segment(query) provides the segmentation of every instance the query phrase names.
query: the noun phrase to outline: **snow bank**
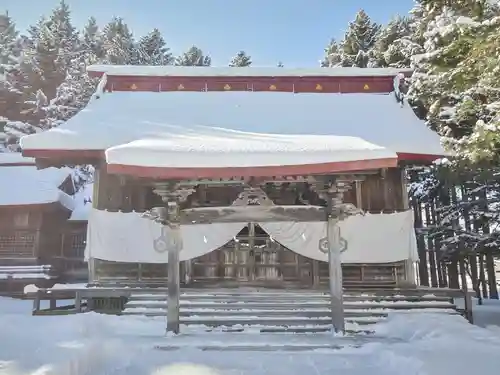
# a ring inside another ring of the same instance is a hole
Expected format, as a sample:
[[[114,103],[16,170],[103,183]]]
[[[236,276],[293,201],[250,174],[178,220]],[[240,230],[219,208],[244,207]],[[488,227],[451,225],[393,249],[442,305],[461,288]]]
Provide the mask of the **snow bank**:
[[[309,334],[305,335],[205,332],[206,326],[177,336],[165,337],[165,319],[100,315],[92,313],[64,316],[31,317],[31,301],[18,301],[0,298],[0,320],[2,324],[2,340],[0,344],[0,361],[4,361],[4,374],[26,375],[35,373],[56,375],[113,374],[162,374],[210,375],[214,374],[263,375],[335,374],[356,375],[449,375],[471,373],[486,375],[498,375],[499,364],[500,337],[487,330],[469,325],[463,318],[444,315],[415,314],[393,315],[386,324],[379,323],[376,336],[338,337],[328,334]],[[325,349],[292,353],[257,351],[229,351],[230,346],[246,343],[261,347],[285,346],[338,345],[340,350]],[[216,345],[222,347],[223,351],[208,351],[197,349],[201,345]]]

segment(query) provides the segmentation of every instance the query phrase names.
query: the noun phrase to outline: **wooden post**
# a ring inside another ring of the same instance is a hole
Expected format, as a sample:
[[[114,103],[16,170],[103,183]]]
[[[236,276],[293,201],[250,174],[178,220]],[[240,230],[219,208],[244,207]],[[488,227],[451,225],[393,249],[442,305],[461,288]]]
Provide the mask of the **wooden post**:
[[[327,190],[328,206],[327,231],[329,274],[329,282],[331,302],[331,314],[333,327],[336,333],[345,331],[345,327],[343,301],[343,286],[341,262],[340,235],[340,229],[338,224],[340,220],[340,209],[343,203],[343,192],[342,187],[335,184]]]
[[[249,255],[248,260],[249,264],[248,273],[249,281],[254,281],[255,279],[255,271],[256,273],[255,264],[255,223],[251,222],[249,223],[248,224],[248,247]]]
[[[159,210],[159,217],[163,225],[168,224],[168,231],[167,238],[162,238],[168,251],[168,268],[167,317],[167,332],[171,332],[178,334],[180,330],[180,304],[179,300],[180,296],[180,273],[179,268],[180,264],[179,257],[179,253],[182,247],[182,242],[180,225],[178,221],[180,208],[176,201],[168,201],[168,208],[163,208]]]
[[[169,249],[168,254],[168,289],[167,312],[167,332],[173,332],[178,335],[180,329],[180,291],[179,268],[179,251],[176,249]]]
[[[416,281],[415,264],[412,259],[409,258],[405,260],[404,267],[405,276],[405,281],[408,286],[416,287]],[[411,209],[410,208],[408,193],[407,189],[405,176],[405,172],[404,168],[401,168],[401,175],[400,179],[401,183],[402,208],[405,210]]]
[[[82,305],[81,307],[82,297],[81,292],[77,291],[75,293],[75,309],[77,313],[83,312],[82,311]]]
[[[99,207],[100,188],[101,184],[100,183],[102,171],[100,166],[95,168],[93,189],[92,196],[92,209],[98,209]],[[93,284],[97,281],[96,274],[95,260],[92,255],[91,251],[91,247],[87,250],[88,258],[88,280],[89,284]],[[90,222],[88,222],[87,235],[87,243],[88,245],[90,230],[91,230],[90,226]]]
[[[331,306],[332,322],[335,332],[344,332],[345,330],[344,312],[343,305],[343,295],[342,274],[340,253],[340,229],[338,225],[338,219],[331,216],[330,214],[327,224],[327,236],[329,249],[328,253],[329,271],[329,283],[331,298]]]

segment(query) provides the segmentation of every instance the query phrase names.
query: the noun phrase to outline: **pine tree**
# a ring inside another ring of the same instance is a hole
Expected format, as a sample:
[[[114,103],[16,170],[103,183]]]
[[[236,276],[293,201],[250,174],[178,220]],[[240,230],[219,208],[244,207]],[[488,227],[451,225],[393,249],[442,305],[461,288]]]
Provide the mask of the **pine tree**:
[[[173,63],[174,59],[170,50],[166,45],[165,41],[159,30],[155,28],[145,36],[140,39],[137,46],[138,54],[138,64],[143,65],[169,65]]]
[[[134,63],[138,59],[136,51],[132,32],[129,30],[128,26],[123,19],[117,17],[110,21],[103,29],[103,40],[105,52],[104,59],[106,63],[116,65],[129,65]]]
[[[329,44],[324,50],[325,54],[325,58],[320,62],[321,67],[342,67],[342,51],[340,47],[336,41],[332,39]]]
[[[384,27],[380,31],[373,49],[373,54],[374,58],[370,65],[378,67],[388,67],[409,68],[411,65],[411,60],[413,56],[423,53],[423,47],[417,41],[414,34],[414,29],[412,19],[408,17],[401,17],[399,16],[394,18]]]
[[[103,43],[103,36],[99,29],[96,19],[94,17],[90,17],[81,34],[81,38],[80,42],[82,50],[82,52],[92,56],[87,60],[92,61],[100,61],[104,59],[105,53]]]
[[[180,56],[176,60],[175,65],[182,66],[211,66],[211,58],[204,55],[202,50],[195,46],[192,46],[189,50]]]
[[[231,60],[229,64],[230,67],[247,67],[251,65],[252,64],[251,57],[248,55],[243,51],[239,51],[236,56],[234,56]]]
[[[342,61],[343,59],[342,65],[346,66],[367,67],[370,59],[370,51],[375,44],[377,36],[380,30],[380,26],[371,20],[364,10],[359,10],[354,21],[350,22],[341,45],[343,54]]]
[[[442,5],[440,0],[433,3],[426,1],[421,3],[421,15],[419,29],[424,39],[425,54],[416,58],[416,68],[409,93],[410,99],[421,102],[428,110],[427,119],[429,126],[439,132],[447,146],[458,152],[460,156],[474,160],[487,159],[500,159],[497,155],[500,144],[496,128],[498,124],[496,105],[498,101],[499,84],[497,79],[491,79],[492,75],[498,77],[494,55],[488,55],[498,51],[495,36],[499,26],[498,9],[485,2],[472,2],[462,1],[463,9],[455,4],[453,8]]]
[[[0,96],[3,100],[0,100],[0,117],[4,117],[13,120],[18,120],[20,110],[21,94],[16,85],[16,81],[20,75],[20,62],[21,46],[18,32],[14,23],[7,13],[3,15],[0,14]]]

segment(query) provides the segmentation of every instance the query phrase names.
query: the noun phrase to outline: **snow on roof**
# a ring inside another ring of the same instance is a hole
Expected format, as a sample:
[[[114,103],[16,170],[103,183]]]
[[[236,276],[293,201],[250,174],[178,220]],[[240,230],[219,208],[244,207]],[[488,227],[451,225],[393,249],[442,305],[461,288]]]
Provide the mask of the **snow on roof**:
[[[275,67],[194,67],[172,66],[163,66],[99,65],[91,65],[86,70],[91,73],[105,73],[110,76],[114,75],[127,76],[177,76],[212,77],[216,76],[225,77],[276,77],[291,76],[300,77],[304,76],[319,77],[323,76],[336,77],[379,77],[388,76],[393,77],[402,72],[412,72],[412,69],[382,68],[358,68],[354,67],[346,68],[301,68],[295,69]]]
[[[34,166],[5,166],[0,168],[0,206],[13,205],[23,205],[42,204],[59,202],[65,207],[72,210],[74,203],[72,198],[58,188],[71,173],[66,169],[50,168],[39,170]]]
[[[93,184],[85,184],[83,188],[76,193],[73,198],[75,202],[74,209],[71,216],[69,220],[72,221],[87,221],[89,216],[92,205],[91,201],[93,193]]]
[[[35,165],[35,160],[34,158],[30,158],[24,157],[21,153],[15,152],[0,152],[0,166],[2,165],[23,164],[30,164]]]
[[[24,150],[101,150],[135,141],[146,140],[161,140],[178,152],[219,149],[229,151],[248,151],[251,142],[258,142],[263,152],[273,147],[272,143],[280,143],[275,149],[297,142],[294,151],[312,151],[305,143],[314,141],[317,151],[325,152],[331,149],[329,142],[339,143],[346,140],[328,138],[324,136],[354,137],[397,153],[440,155],[446,154],[441,145],[439,136],[419,120],[408,105],[399,105],[392,95],[368,94],[299,94],[275,92],[116,92],[104,94],[90,102],[87,107],[61,126],[44,132],[23,137],[20,144]]]

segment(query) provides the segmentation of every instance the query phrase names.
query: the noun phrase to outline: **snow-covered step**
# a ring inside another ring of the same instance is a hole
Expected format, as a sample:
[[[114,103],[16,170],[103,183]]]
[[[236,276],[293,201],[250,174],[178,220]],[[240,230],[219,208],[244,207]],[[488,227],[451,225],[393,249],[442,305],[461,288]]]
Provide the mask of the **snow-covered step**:
[[[305,296],[297,295],[261,295],[257,294],[237,295],[200,295],[180,294],[180,302],[185,301],[200,302],[206,301],[213,302],[217,301],[232,302],[237,302],[241,301],[250,302],[266,302],[313,303],[328,303],[330,299],[329,294],[313,294]],[[362,296],[344,295],[344,302],[366,301],[381,302],[385,301],[390,302],[413,302],[436,301],[449,302],[450,298],[439,296],[387,296],[383,297],[377,296]],[[164,301],[168,298],[166,294],[145,295],[139,294],[134,294],[129,297],[129,301]]]
[[[245,325],[252,326],[256,325],[267,326],[306,326],[327,325],[331,323],[331,318],[329,317],[306,318],[302,317],[285,317],[281,316],[271,317],[232,316],[214,317],[190,316],[192,317],[184,317],[180,319],[181,324],[189,325],[194,324],[211,326],[219,326],[223,325],[227,326],[234,325]],[[346,318],[346,322],[361,325],[366,325],[378,323],[384,319],[383,317],[358,317],[354,318]]]
[[[203,303],[187,301],[180,301],[181,310],[186,309],[202,309],[225,310],[236,310],[240,309],[247,310],[252,310],[256,309],[265,310],[311,310],[324,309],[329,310],[330,306],[330,302],[314,303],[299,303],[259,302],[240,302],[236,303],[228,302],[209,302],[207,301]],[[400,301],[396,302],[386,301],[382,302],[360,301],[354,302],[344,302],[344,309],[360,309],[364,310],[371,309],[389,309],[393,310],[408,309],[441,309],[455,308],[455,305],[449,302],[432,301],[412,302]],[[166,308],[168,302],[164,301],[155,301],[144,300],[140,301],[131,301],[126,304],[126,308],[133,307],[156,308]]]
[[[310,318],[319,317],[330,317],[330,310],[324,309],[292,310],[275,310],[271,309],[265,310],[258,310],[254,309],[250,310],[225,310],[203,309],[181,309],[179,313],[181,317],[186,316],[204,316],[208,317],[239,316],[268,317],[280,316],[287,317],[306,317]],[[153,308],[131,307],[125,309],[122,314],[127,315],[141,314],[146,312],[153,313],[157,316],[166,316],[167,312],[166,308]],[[385,317],[388,315],[387,311],[380,310],[376,311],[364,310],[345,310],[344,313],[346,317],[368,317],[372,316],[381,317]]]
[[[330,297],[327,292],[307,291],[266,291],[262,292],[253,290],[215,291],[183,291],[180,297],[180,319],[182,325],[212,327],[207,329],[211,330],[223,327],[227,330],[234,331],[257,329],[263,332],[320,332],[331,330]],[[346,326],[351,325],[353,332],[366,331],[361,328],[385,320],[389,313],[403,313],[411,311],[450,314],[457,314],[456,308],[449,298],[441,296],[425,295],[391,295],[381,296],[374,293],[345,293],[344,298],[344,307]],[[163,289],[162,293],[134,294],[129,298],[122,315],[140,315],[152,317],[167,317],[167,296]]]

